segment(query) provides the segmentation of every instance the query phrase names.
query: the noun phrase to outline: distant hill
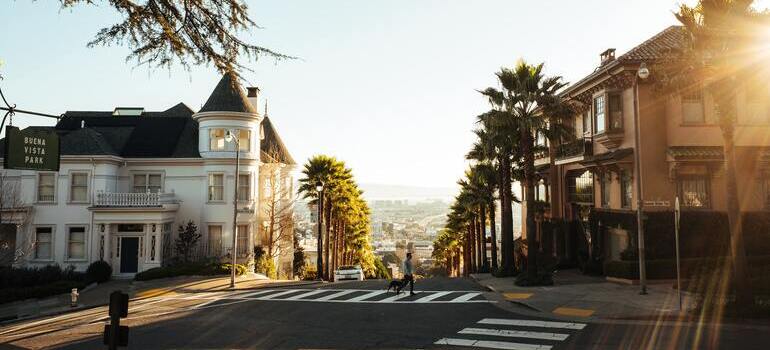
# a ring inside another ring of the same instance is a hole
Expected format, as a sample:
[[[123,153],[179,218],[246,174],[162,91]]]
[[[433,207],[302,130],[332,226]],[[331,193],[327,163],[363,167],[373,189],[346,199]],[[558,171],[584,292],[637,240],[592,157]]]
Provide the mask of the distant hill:
[[[391,185],[379,184],[363,183],[358,185],[364,192],[364,197],[368,200],[406,200],[417,201],[433,199],[439,199],[445,201],[449,201],[456,195],[457,189],[446,187],[425,187],[413,186]]]

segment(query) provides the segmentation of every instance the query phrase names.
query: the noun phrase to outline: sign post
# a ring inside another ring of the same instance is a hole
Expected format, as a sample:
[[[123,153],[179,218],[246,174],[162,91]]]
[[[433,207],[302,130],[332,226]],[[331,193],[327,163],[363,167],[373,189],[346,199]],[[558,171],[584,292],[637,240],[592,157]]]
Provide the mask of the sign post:
[[[4,156],[4,168],[9,169],[43,171],[59,171],[60,161],[60,147],[58,134],[52,129],[47,129],[29,128],[24,130],[11,126],[6,126]]]
[[[117,350],[118,345],[124,347],[128,345],[128,338],[129,326],[120,326],[120,319],[127,317],[128,311],[128,295],[117,290],[110,294],[109,314],[110,318],[110,324],[104,326],[103,344],[108,345],[108,350]]]
[[[679,310],[682,311],[682,296],[681,287],[680,264],[680,259],[679,248],[680,246],[679,241],[680,223],[680,219],[681,213],[679,200],[678,195],[675,200],[675,208],[674,212],[675,218],[675,240],[676,248],[675,246],[676,258],[677,289],[679,306]]]

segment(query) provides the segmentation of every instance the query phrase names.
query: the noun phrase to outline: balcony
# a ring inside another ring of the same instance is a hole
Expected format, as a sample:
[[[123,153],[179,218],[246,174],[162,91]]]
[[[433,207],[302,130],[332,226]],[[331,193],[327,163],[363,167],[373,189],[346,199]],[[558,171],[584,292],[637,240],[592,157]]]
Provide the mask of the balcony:
[[[582,160],[587,156],[591,156],[593,151],[593,146],[590,139],[575,139],[558,145],[556,151],[556,164],[564,164]]]
[[[158,207],[162,207],[167,204],[178,204],[174,193],[122,193],[100,192],[97,193],[94,207],[141,208]]]
[[[549,157],[547,148],[539,148],[541,149],[537,149],[534,153],[534,166],[538,166],[550,163],[550,157]],[[543,146],[537,146],[540,147],[545,147]]]
[[[624,130],[620,127],[615,127],[611,128],[602,133],[595,136],[595,140],[602,145],[608,149],[611,150],[619,147],[623,140],[624,136]]]

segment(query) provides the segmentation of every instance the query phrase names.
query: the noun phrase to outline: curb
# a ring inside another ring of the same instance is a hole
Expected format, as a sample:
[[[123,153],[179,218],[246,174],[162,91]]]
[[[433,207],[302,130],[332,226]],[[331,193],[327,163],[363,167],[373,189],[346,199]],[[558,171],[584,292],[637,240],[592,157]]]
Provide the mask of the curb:
[[[506,299],[503,295],[503,299],[508,302],[512,303],[539,313],[545,313],[545,312],[527,303],[519,301]],[[481,285],[491,292],[502,294],[502,292],[498,291],[493,287],[489,285]],[[477,284],[480,281],[476,280]]]

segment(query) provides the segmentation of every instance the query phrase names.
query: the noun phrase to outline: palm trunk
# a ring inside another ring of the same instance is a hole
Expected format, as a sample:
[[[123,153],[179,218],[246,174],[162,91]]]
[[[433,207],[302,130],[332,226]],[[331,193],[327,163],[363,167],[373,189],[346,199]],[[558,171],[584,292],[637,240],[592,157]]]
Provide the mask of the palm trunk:
[[[531,283],[537,279],[537,264],[536,255],[538,250],[536,239],[536,230],[534,212],[534,186],[533,188],[535,174],[532,136],[529,129],[524,128],[521,133],[522,141],[521,149],[524,156],[524,177],[526,217],[525,226],[526,230],[527,252],[527,276]]]
[[[483,262],[483,243],[481,235],[481,223],[480,219],[477,215],[474,221],[476,234],[475,236],[476,244],[476,260],[477,272],[482,272],[484,263]]]
[[[324,246],[324,250],[322,253],[324,257],[323,260],[325,262],[323,274],[324,275],[324,279],[328,281],[330,276],[330,257],[329,255],[331,222],[332,214],[331,205],[326,205],[326,222],[325,220],[326,229]]]
[[[748,308],[754,304],[754,300],[753,293],[749,284],[747,269],[747,261],[742,228],[742,217],[738,197],[735,163],[734,129],[732,124],[723,123],[722,132],[723,130],[726,185],[727,211],[731,241],[731,252],[733,265],[734,281],[734,285],[736,296],[736,304],[740,307]]]
[[[486,235],[486,206],[482,204],[479,209],[480,215],[479,213],[480,225],[481,249],[482,263],[481,268],[483,272],[488,273],[489,271],[489,264],[487,252]]]
[[[471,230],[469,225],[466,231],[465,238],[465,242],[463,246],[463,275],[467,277],[470,273],[471,265]]]
[[[498,269],[497,252],[497,243],[496,230],[495,213],[496,215],[495,204],[492,200],[488,205],[489,213],[490,228],[491,250],[491,272],[496,273]]]
[[[498,163],[500,167],[499,172],[500,176],[499,181],[499,194],[501,205],[501,267],[500,276],[510,276],[515,274],[514,245],[512,214],[512,199],[510,159],[508,155],[503,155],[498,158]]]
[[[472,273],[478,273],[479,251],[478,246],[477,227],[477,223],[474,215],[471,220],[470,224],[471,230],[472,264]]]

